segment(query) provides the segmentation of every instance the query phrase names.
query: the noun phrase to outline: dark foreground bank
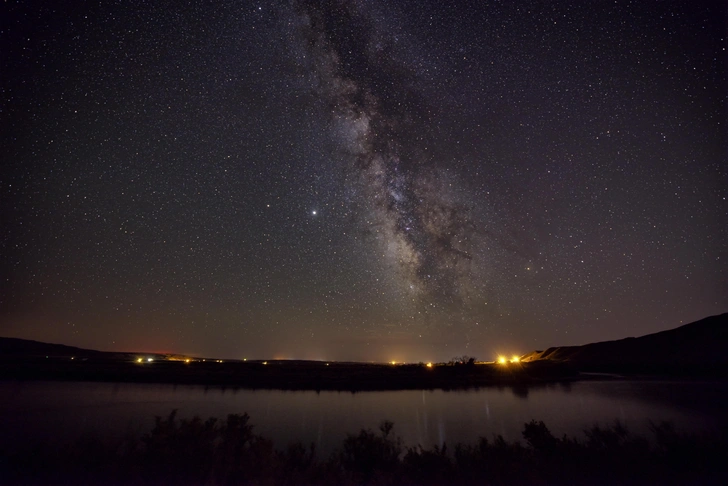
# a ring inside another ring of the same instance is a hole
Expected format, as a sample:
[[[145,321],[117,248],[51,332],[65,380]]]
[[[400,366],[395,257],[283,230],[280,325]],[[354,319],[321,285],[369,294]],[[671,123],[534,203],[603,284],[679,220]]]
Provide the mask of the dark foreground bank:
[[[154,429],[142,436],[113,441],[96,436],[86,437],[65,448],[55,449],[40,445],[24,450],[5,450],[0,455],[0,483],[5,484],[227,485],[250,484],[281,485],[344,485],[367,484],[385,485],[496,484],[728,484],[728,431],[716,431],[710,436],[691,436],[678,433],[668,423],[652,424],[652,437],[635,436],[619,423],[607,427],[593,426],[585,431],[585,438],[554,437],[543,422],[532,421],[523,425],[524,444],[506,442],[502,437],[482,438],[475,444],[461,444],[427,448],[404,448],[391,423],[383,422],[378,431],[364,430],[348,435],[331,457],[318,457],[313,446],[295,443],[280,449],[269,440],[256,434],[247,415],[229,415],[226,420],[193,418],[179,420],[173,411],[167,418],[157,417]]]

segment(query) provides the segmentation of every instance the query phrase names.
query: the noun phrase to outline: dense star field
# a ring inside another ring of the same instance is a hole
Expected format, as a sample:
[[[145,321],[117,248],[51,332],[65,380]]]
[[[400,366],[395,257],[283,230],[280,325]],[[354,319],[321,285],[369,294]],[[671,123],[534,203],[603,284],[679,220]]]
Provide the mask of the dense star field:
[[[728,310],[728,168],[726,3],[721,1],[399,2],[380,1],[132,2],[5,2],[2,11],[1,239],[0,334],[105,350],[169,351],[220,357],[435,361],[466,353],[487,360],[497,354],[647,334]]]

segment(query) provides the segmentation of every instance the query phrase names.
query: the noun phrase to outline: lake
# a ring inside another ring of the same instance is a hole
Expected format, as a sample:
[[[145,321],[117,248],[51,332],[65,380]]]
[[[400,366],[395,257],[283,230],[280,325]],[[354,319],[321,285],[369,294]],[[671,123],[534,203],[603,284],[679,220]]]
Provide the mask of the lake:
[[[152,384],[77,382],[0,382],[0,447],[22,447],[38,442],[60,446],[88,434],[98,434],[104,437],[121,438],[129,434],[140,435],[152,429],[155,415],[167,416],[173,408],[178,410],[178,417],[211,416],[223,419],[230,413],[249,413],[255,432],[272,439],[279,449],[291,441],[314,442],[320,454],[326,456],[341,444],[347,433],[356,433],[362,428],[376,429],[384,419],[394,422],[394,430],[408,446],[474,443],[482,436],[490,438],[499,433],[507,440],[520,440],[524,422],[543,420],[556,437],[565,434],[583,437],[583,430],[596,423],[607,425],[619,420],[633,432],[647,433],[650,421],[672,421],[680,431],[701,433],[727,424],[724,410],[728,410],[728,382],[604,380],[575,382],[534,387],[492,387],[461,391],[419,390],[372,392],[339,392],[244,390]]]

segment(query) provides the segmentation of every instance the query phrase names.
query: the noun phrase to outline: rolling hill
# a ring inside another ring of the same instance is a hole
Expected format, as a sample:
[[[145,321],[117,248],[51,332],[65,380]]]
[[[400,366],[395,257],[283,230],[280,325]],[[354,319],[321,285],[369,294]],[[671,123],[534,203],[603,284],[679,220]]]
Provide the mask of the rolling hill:
[[[83,356],[87,357],[94,356],[100,356],[110,354],[101,351],[85,349],[71,346],[41,342],[32,340],[4,337],[0,337],[0,356],[23,356],[27,357],[38,356],[66,357],[77,356]]]
[[[523,362],[544,360],[566,362],[582,371],[623,372],[668,372],[672,373],[689,372],[726,375],[728,371],[728,312],[681,326],[677,328],[639,337],[633,337],[612,341],[599,342],[578,346],[551,347],[543,351],[534,351],[522,357]]]

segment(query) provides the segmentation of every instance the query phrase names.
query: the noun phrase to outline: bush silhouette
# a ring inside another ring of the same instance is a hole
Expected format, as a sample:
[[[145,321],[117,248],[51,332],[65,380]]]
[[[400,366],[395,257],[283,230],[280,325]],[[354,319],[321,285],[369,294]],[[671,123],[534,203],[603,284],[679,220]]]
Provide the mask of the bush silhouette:
[[[558,443],[558,440],[554,437],[546,426],[542,421],[537,422],[532,420],[531,422],[525,424],[522,435],[530,447],[542,454],[550,454],[554,453]]]
[[[361,430],[358,435],[348,435],[344,442],[338,457],[340,464],[344,471],[357,481],[368,482],[376,475],[380,475],[395,472],[399,464],[399,457],[402,451],[401,440],[392,434],[393,422],[385,421],[379,427],[380,435],[376,434],[370,430]]]
[[[404,476],[414,483],[423,485],[430,484],[436,485],[445,484],[452,478],[453,472],[453,462],[447,454],[447,447],[445,443],[442,448],[435,445],[432,450],[424,449],[420,446],[416,448],[409,448],[403,458],[402,463]]]
[[[119,484],[142,485],[172,484],[227,485],[252,484],[309,485],[386,484],[692,484],[728,484],[728,435],[723,429],[710,436],[699,437],[680,434],[668,423],[651,424],[652,440],[631,434],[619,421],[610,426],[595,425],[585,430],[585,440],[554,436],[542,421],[524,423],[523,434],[526,446],[497,436],[490,440],[482,437],[476,444],[457,444],[451,453],[447,446],[427,448],[420,446],[403,449],[402,440],[396,436],[391,422],[383,422],[376,433],[368,429],[346,436],[339,449],[326,460],[317,460],[314,446],[306,447],[299,443],[290,444],[284,450],[276,450],[271,441],[255,434],[248,415],[229,415],[226,420],[193,418],[180,420],[174,410],[166,418],[156,417],[153,429],[139,438],[129,437],[113,442],[96,436],[85,436],[64,450],[38,446],[1,455],[0,484]]]

